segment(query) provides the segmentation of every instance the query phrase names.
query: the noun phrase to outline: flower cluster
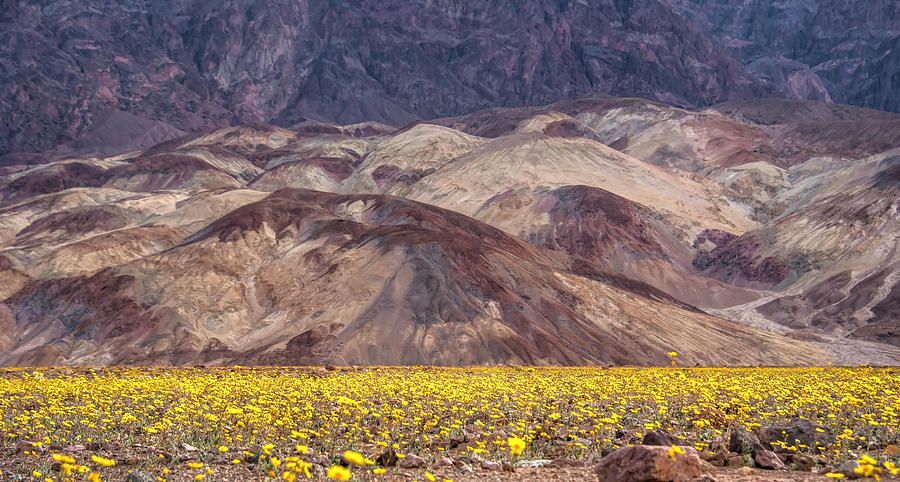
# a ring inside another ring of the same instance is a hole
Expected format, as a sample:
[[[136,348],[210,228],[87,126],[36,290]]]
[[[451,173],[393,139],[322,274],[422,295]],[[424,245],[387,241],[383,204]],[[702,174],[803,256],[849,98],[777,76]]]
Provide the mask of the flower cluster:
[[[737,427],[754,428],[796,418],[814,419],[839,437],[829,446],[806,447],[787,443],[775,448],[804,452],[833,461],[861,458],[859,475],[891,474],[897,468],[881,455],[884,447],[900,441],[900,370],[864,368],[740,369],[624,368],[486,368],[382,367],[326,369],[277,367],[253,368],[211,368],[7,369],[0,376],[0,457],[3,472],[29,470],[24,475],[86,480],[114,479],[124,471],[120,450],[143,447],[147,460],[140,462],[162,479],[179,477],[212,478],[227,466],[251,467],[256,475],[291,480],[310,477],[315,470],[341,481],[358,473],[389,477],[395,467],[377,462],[386,451],[401,459],[413,455],[433,461],[442,456],[467,456],[511,463],[520,458],[565,457],[589,460],[605,448],[636,443],[647,430],[668,429],[702,451]],[[183,462],[177,456],[187,444],[203,456]],[[97,448],[78,452],[66,448],[91,446]],[[676,457],[681,449],[674,447],[669,456]]]

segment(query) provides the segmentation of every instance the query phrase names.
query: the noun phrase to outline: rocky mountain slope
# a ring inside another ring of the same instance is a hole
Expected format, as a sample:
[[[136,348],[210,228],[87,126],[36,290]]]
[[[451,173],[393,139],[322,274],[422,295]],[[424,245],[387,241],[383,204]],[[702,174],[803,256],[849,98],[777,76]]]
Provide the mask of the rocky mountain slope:
[[[103,156],[8,155],[0,167],[0,358],[1,364],[366,363],[391,364],[662,364],[673,349],[684,363],[722,365],[860,363],[900,363],[897,323],[897,163],[900,140],[878,131],[861,140],[853,133],[871,131],[872,122],[891,130],[900,115],[821,103],[769,101],[724,104],[691,111],[647,100],[589,96],[538,107],[493,109],[394,128],[373,122],[343,126],[308,120],[287,128],[255,123],[184,136],[138,150]],[[93,127],[95,139],[108,139],[109,122]],[[807,125],[833,130],[825,139]]]
[[[42,152],[54,157],[139,149],[179,134],[262,121],[288,128],[311,119],[342,124],[375,120],[400,127],[413,120],[460,115],[488,107],[540,105],[588,93],[643,97],[687,107],[769,96],[836,101],[898,111],[898,13],[894,1],[806,0],[801,2],[673,0],[542,0],[489,2],[468,0],[409,1],[405,0],[320,2],[275,0],[205,0],[122,3],[58,0],[40,3],[12,0],[0,5],[0,153]]]
[[[802,0],[779,2],[764,0],[664,0],[703,29],[717,37],[746,67],[753,76],[785,97],[836,102],[893,111],[900,111],[900,99],[894,94],[900,86],[900,30],[900,6],[892,0],[857,1],[849,0]]]

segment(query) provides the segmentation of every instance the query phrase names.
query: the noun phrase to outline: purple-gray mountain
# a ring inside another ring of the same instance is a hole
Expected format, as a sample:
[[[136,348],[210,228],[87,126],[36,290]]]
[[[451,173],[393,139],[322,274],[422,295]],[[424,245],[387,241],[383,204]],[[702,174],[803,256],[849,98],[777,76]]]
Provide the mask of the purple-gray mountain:
[[[357,0],[159,0],[132,2],[11,0],[0,3],[0,153],[86,150],[94,146],[138,149],[186,132],[251,121],[265,121],[288,127],[307,118],[344,123],[371,120],[400,125],[415,119],[457,115],[486,107],[544,104],[590,92],[647,97],[683,106],[700,106],[725,101],[769,96],[829,100],[895,111],[900,110],[900,97],[893,95],[900,84],[900,19],[896,0],[808,0],[773,2],[766,0],[388,0],[372,2]],[[119,145],[109,137],[118,128],[128,133],[129,144]]]

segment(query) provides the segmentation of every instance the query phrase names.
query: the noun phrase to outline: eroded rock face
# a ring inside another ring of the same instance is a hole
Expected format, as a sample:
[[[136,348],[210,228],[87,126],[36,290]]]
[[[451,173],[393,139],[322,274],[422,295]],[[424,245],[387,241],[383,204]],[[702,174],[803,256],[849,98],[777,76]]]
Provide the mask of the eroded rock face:
[[[664,4],[648,0],[629,2],[480,2],[445,0],[424,5],[401,1],[375,2],[290,2],[281,0],[165,1],[130,6],[60,0],[39,6],[21,0],[4,6],[0,24],[7,37],[0,51],[4,75],[0,80],[0,154],[13,151],[42,151],[80,138],[95,121],[104,119],[109,111],[125,111],[136,117],[132,126],[162,120],[151,128],[162,136],[249,121],[274,121],[287,127],[310,117],[346,123],[374,120],[400,126],[416,119],[459,114],[490,106],[536,105],[588,92],[637,95],[692,105],[775,93],[750,76],[739,62],[725,54],[718,41]]]
[[[566,186],[552,191],[544,198],[537,202],[547,204],[550,224],[526,235],[530,242],[553,249],[557,249],[587,259],[597,260],[610,257],[623,245],[638,256],[654,258],[665,258],[664,249],[655,238],[660,236],[647,221],[652,215],[649,209],[607,191],[586,186]]]
[[[4,201],[23,199],[37,195],[55,192],[75,187],[100,186],[104,179],[104,169],[87,163],[77,162],[62,164],[50,166],[44,169],[39,169],[30,172],[14,180],[0,190],[0,194]]]
[[[900,59],[896,48],[900,34],[897,22],[896,4],[890,0],[864,2],[849,0],[812,0],[778,3],[758,1],[667,0],[728,44],[753,74],[786,93],[802,98],[832,101],[895,111],[900,107],[900,99],[890,93],[897,91],[898,77],[884,74],[897,71]]]
[[[709,276],[738,285],[759,284],[766,286],[772,286],[782,281],[787,277],[789,270],[784,260],[777,256],[760,256],[759,252],[763,242],[759,237],[752,234],[747,234],[739,237],[725,233],[706,230],[698,238],[694,245],[699,245],[707,241],[711,242],[716,246],[710,251],[699,251],[693,261],[693,265],[697,270],[705,273]]]

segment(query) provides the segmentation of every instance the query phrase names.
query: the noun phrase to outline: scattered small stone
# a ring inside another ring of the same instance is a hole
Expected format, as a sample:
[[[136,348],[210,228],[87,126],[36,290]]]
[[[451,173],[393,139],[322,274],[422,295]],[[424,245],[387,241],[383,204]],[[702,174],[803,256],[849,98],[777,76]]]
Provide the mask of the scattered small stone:
[[[890,444],[885,447],[882,454],[887,457],[895,457],[900,456],[900,446],[894,444]]]
[[[754,456],[754,460],[757,466],[764,469],[775,470],[785,469],[785,465],[774,452],[765,449],[756,451]]]
[[[140,470],[136,470],[129,473],[124,482],[156,482],[156,477],[152,475],[145,471]]]
[[[595,472],[598,477],[599,482],[624,482],[638,480],[665,482],[686,482],[701,475],[701,462],[696,450],[692,447],[681,447],[684,453],[675,456],[674,460],[669,457],[669,448],[661,446],[651,446],[638,445],[619,449],[602,460],[595,468]]]
[[[715,478],[709,475],[705,475],[698,479],[696,479],[692,482],[719,482]]]
[[[655,430],[647,433],[644,437],[642,443],[643,445],[658,446],[667,446],[667,447],[678,444],[678,438],[674,435],[667,431],[661,430]]]
[[[450,438],[448,442],[448,448],[453,449],[471,440],[470,434],[466,433],[461,436],[455,437]]]
[[[815,465],[815,460],[811,457],[806,455],[794,453],[786,455],[786,462],[790,463],[795,470],[804,471],[812,471]]]
[[[744,465],[743,455],[738,454],[734,453],[730,453],[726,458],[725,465],[729,467],[739,467]]]
[[[380,466],[385,467],[391,467],[397,464],[398,458],[395,452],[392,448],[388,448],[388,449],[377,456],[376,461]]]
[[[701,458],[709,463],[714,466],[721,467],[725,465],[728,454],[727,450],[720,445],[714,453],[707,452],[701,453]]]
[[[67,452],[78,452],[83,451],[85,450],[85,446],[80,444],[75,444],[77,445],[72,445],[65,448],[64,450]]]
[[[495,440],[501,440],[505,441],[506,440],[508,436],[506,432],[502,430],[496,430],[487,436],[486,439]]]
[[[758,472],[750,467],[744,466],[737,470],[738,474],[742,475],[743,476],[749,476],[754,475]]]
[[[181,447],[184,451],[191,452],[197,452],[198,448],[194,446],[187,443],[183,443],[182,442]]]
[[[520,460],[514,463],[515,467],[522,467],[531,468],[542,467],[551,465],[552,461],[547,459],[537,459],[533,460]]]
[[[494,471],[498,472],[503,470],[503,466],[500,462],[483,460],[480,464],[481,468],[485,470]]]
[[[440,457],[435,464],[436,467],[447,467],[454,466],[454,460],[448,457]]]
[[[552,460],[549,464],[549,466],[554,467],[584,467],[588,464],[581,460],[559,458]]]
[[[310,468],[312,478],[317,480],[325,478],[326,474],[326,469],[322,466],[317,464],[313,464]]]
[[[844,474],[848,478],[853,479],[860,478],[862,474],[857,474],[854,470],[860,466],[858,462],[854,460],[848,460],[836,468],[833,472]]]
[[[462,466],[458,468],[458,471],[465,474],[470,474],[474,472],[474,469],[469,465],[462,465]]]
[[[425,465],[425,460],[421,457],[409,454],[402,458],[399,463],[399,467],[404,468],[419,468]]]
[[[26,452],[30,452],[43,453],[46,451],[42,446],[35,446],[32,442],[26,441],[20,441],[17,445],[16,453],[19,454]]]

